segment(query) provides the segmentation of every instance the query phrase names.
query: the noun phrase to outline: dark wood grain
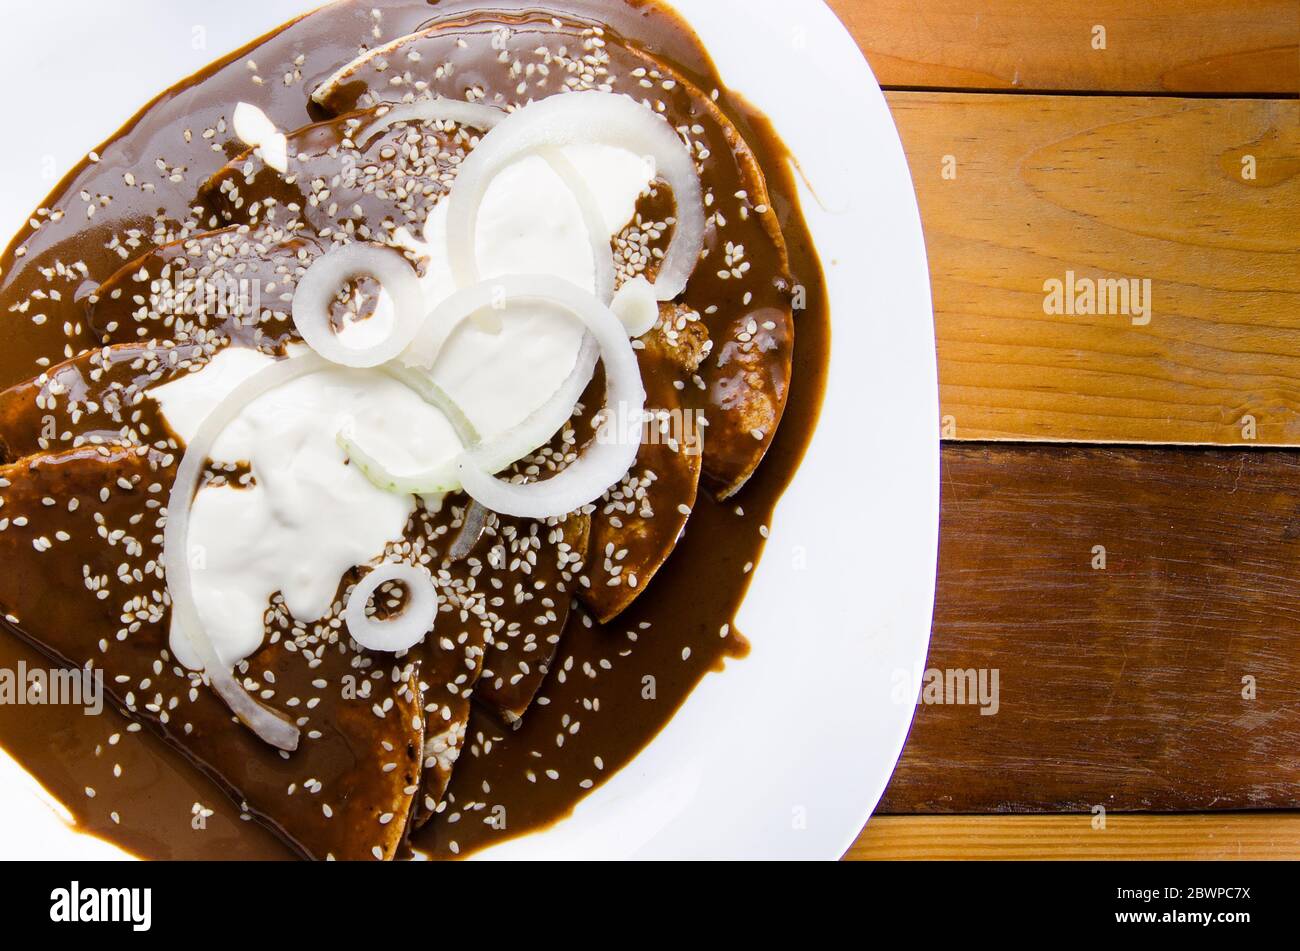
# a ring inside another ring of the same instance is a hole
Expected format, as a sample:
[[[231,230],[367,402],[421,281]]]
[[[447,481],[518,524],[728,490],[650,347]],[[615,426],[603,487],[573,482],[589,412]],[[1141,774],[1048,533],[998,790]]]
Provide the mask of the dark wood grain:
[[[899,87],[1053,91],[1174,92],[1185,94],[1296,94],[1300,81],[1300,5],[1291,0],[1162,0],[1137,4],[1129,0],[1001,0],[830,0],[830,4],[853,33],[882,85]],[[1096,48],[1094,37],[1096,26],[1105,27],[1105,49]]]
[[[930,667],[999,669],[1000,710],[983,717],[978,706],[920,706],[906,749],[880,809],[888,813],[1060,812],[1233,810],[1300,806],[1300,518],[1300,453],[1288,450],[1254,451],[950,444],[944,448],[939,582]],[[1257,697],[1243,700],[1243,677],[1255,677]],[[1093,569],[1094,546],[1105,546],[1105,569]]]
[[[1300,5],[1291,0],[1193,0],[1159,3],[980,0],[831,0],[887,89],[962,92],[892,92],[890,100],[916,179],[933,271],[944,409],[950,438],[1300,446],[1296,228],[1300,73]],[[999,668],[999,714],[981,717],[978,706],[923,706],[881,811],[907,814],[873,820],[851,855],[859,857],[1300,857],[1297,813],[1239,816],[1221,811],[1296,808],[1300,798],[1300,452],[973,444],[946,446],[939,596],[932,649],[934,667]],[[1067,272],[1152,279],[1156,296],[1151,325],[1044,314],[1043,281]],[[1208,810],[1214,815],[1111,817],[1104,832],[1089,821],[1098,805],[1109,813]],[[1106,569],[1091,568],[1095,545],[1106,546]],[[1241,696],[1244,676],[1257,678],[1256,699]],[[1270,97],[1212,103],[1185,96]],[[1090,43],[1096,25],[1106,27],[1106,50]],[[1041,812],[1042,816],[979,816],[984,812]],[[1254,179],[1242,174],[1249,155],[1260,166]],[[1095,94],[1046,97],[1028,91]]]

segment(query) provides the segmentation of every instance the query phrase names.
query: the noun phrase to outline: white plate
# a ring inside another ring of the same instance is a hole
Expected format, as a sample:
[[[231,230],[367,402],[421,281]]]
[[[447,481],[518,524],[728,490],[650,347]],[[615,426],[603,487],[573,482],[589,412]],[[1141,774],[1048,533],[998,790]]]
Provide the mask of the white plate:
[[[804,209],[825,267],[831,298],[833,342],[826,406],[808,456],[776,514],[769,543],[738,621],[754,647],[749,658],[705,679],[670,725],[638,758],[552,829],[493,848],[488,857],[837,858],[849,846],[879,800],[901,750],[913,714],[913,693],[900,702],[898,684],[924,664],[932,613],[938,528],[938,403],[932,314],[925,248],[908,166],[882,94],[852,39],[821,0],[676,0],[675,5],[699,32],[726,82],[770,116],[817,194],[803,193]],[[39,96],[9,97],[6,124],[28,132],[22,148],[0,150],[0,231],[7,238],[68,168],[159,90],[317,3],[301,0],[215,6],[202,0],[133,0],[129,17],[98,0],[6,0],[3,75],[41,75]],[[69,829],[14,765],[0,757],[0,846],[4,858],[113,854],[115,850]]]

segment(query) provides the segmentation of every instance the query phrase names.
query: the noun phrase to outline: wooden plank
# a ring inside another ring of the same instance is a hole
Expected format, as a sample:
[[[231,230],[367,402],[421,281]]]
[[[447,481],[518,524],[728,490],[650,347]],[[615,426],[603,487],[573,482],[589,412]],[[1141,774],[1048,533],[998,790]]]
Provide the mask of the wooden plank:
[[[1150,812],[1300,808],[1300,494],[1300,452],[983,445],[954,444],[943,449],[940,563],[934,628],[927,670],[987,670],[988,696],[997,670],[997,713],[985,716],[976,704],[922,704],[880,812],[896,814],[1038,812]],[[902,671],[896,675],[899,702],[916,695]]]
[[[1300,860],[1300,814],[1285,813],[1245,815],[1123,816],[1107,817],[1104,829],[1094,828],[1092,816],[877,817],[870,822],[844,858],[851,860],[1232,860]]]
[[[894,92],[889,98],[912,166],[930,255],[946,435],[960,439],[994,439],[1290,445],[1300,443],[1300,101],[1019,96]],[[1149,281],[1150,322],[1144,323],[1136,297],[1129,301],[1130,313],[1077,316],[1050,311],[1049,281],[1065,282],[1086,278]],[[1241,177],[1245,157],[1253,157],[1254,179]]]
[[[829,0],[830,4],[854,35],[882,85],[889,87],[1025,90],[1060,90],[1295,95],[1300,87],[1300,6],[1292,0],[1189,0],[1139,5],[1127,0],[1028,0]],[[1105,27],[1105,49],[1097,49],[1097,26]]]

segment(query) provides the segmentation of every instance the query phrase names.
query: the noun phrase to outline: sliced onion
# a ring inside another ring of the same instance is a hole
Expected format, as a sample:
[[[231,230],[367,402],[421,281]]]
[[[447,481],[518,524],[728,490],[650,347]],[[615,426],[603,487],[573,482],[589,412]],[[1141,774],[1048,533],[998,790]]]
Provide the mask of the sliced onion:
[[[420,372],[403,368],[384,368],[389,374],[410,387],[447,415],[466,449],[478,448],[483,454],[481,463],[490,473],[497,473],[544,446],[572,416],[580,398],[592,379],[600,351],[593,337],[586,333],[572,371],[554,394],[524,420],[480,446],[480,437],[459,406],[436,383]],[[339,443],[370,482],[378,488],[394,493],[420,495],[442,494],[462,489],[458,459],[448,460],[418,473],[400,474],[394,472],[360,446],[350,433],[339,433]],[[435,311],[432,320],[458,323],[473,315],[464,313],[457,315]]]
[[[448,459],[431,468],[408,474],[396,473],[358,444],[350,434],[340,433],[337,441],[352,462],[373,486],[387,492],[402,495],[440,495],[456,491],[462,487],[456,457]]]
[[[231,125],[236,136],[248,146],[256,148],[280,132],[279,128],[272,122],[261,108],[241,100],[233,111]]]
[[[382,368],[386,374],[414,391],[430,404],[441,411],[448,419],[463,444],[468,445],[476,444],[480,438],[477,430],[458,404],[431,378],[426,374],[403,366],[392,364]]]
[[[394,653],[408,650],[420,643],[433,628],[437,613],[439,600],[434,583],[426,568],[399,563],[385,563],[373,569],[355,586],[347,602],[345,617],[350,637],[367,650]],[[382,621],[366,615],[367,603],[384,583],[401,582],[407,590],[407,600],[400,615],[395,618]]]
[[[493,475],[520,457],[519,448],[532,443],[534,449],[546,443],[571,415],[582,388],[578,388],[562,419],[559,412],[564,403],[553,399],[518,426],[463,453],[457,464],[464,490],[476,501],[501,514],[539,519],[562,517],[598,499],[625,476],[634,463],[640,444],[645,398],[638,362],[623,325],[607,306],[563,279],[552,276],[512,276],[495,279],[458,292],[437,309],[432,318],[444,334],[474,313],[501,303],[538,303],[562,308],[584,324],[599,350],[606,377],[605,417],[596,435],[577,460],[552,478],[529,484],[505,483]],[[574,390],[565,388],[564,401]]]
[[[268,392],[299,378],[329,368],[329,363],[315,355],[306,355],[270,366],[243,382],[213,409],[188,445],[179,467],[169,499],[164,535],[163,563],[172,605],[173,622],[179,624],[199,658],[205,674],[214,690],[241,721],[268,744],[288,752],[297,749],[300,735],[297,727],[250,695],[220,658],[203,624],[194,599],[188,549],[190,510],[215,442],[247,405]]]
[[[590,239],[594,268],[594,286],[596,296],[604,303],[609,304],[614,297],[615,269],[612,244],[607,225],[596,198],[587,182],[572,163],[558,148],[544,148],[537,153],[563,181],[579,206]]]
[[[587,143],[619,147],[654,160],[658,177],[665,179],[673,191],[676,207],[676,227],[654,288],[659,300],[671,300],[683,291],[702,253],[706,224],[700,180],[690,151],[667,121],[628,96],[594,91],[559,94],[531,104],[509,115],[487,134],[463,162],[448,198],[448,247],[453,273],[459,286],[473,285],[478,279],[476,238],[479,209],[490,184],[500,172],[521,158],[538,150]]]
[[[257,150],[260,154],[266,166],[271,168],[283,175],[287,174],[289,160],[287,135],[278,132],[259,146]]]
[[[507,113],[488,105],[439,97],[439,98],[392,106],[381,116],[364,128],[354,140],[360,148],[377,135],[395,124],[412,121],[431,122],[440,121],[483,130],[491,129],[506,117]]]
[[[424,310],[422,290],[414,271],[400,252],[381,245],[353,243],[334,247],[312,263],[295,290],[292,306],[294,324],[305,341],[317,354],[334,363],[351,368],[371,368],[395,359],[411,342],[420,328]],[[331,305],[348,282],[363,276],[375,277],[389,295],[395,307],[394,327],[384,340],[370,347],[358,348],[345,345],[333,329],[330,313]]]
[[[337,441],[350,459],[375,487],[397,494],[424,495],[442,494],[459,490],[461,485],[455,459],[449,459],[429,469],[405,475],[395,473],[356,442],[353,434],[345,430],[338,434]],[[411,389],[446,416],[464,447],[469,447],[479,443],[479,434],[459,405],[435,382],[426,375],[394,364],[389,364],[382,368],[389,376]]]
[[[463,516],[463,523],[455,541],[448,552],[451,560],[458,561],[468,556],[480,539],[486,527],[488,513],[487,509],[478,502],[472,499]]]
[[[596,339],[590,334],[585,335],[573,370],[553,395],[520,423],[472,448],[477,465],[488,473],[498,473],[546,445],[552,438],[572,417],[578,402],[592,379],[601,351]]]
[[[288,170],[288,143],[287,136],[279,130],[259,107],[245,102],[240,102],[235,108],[231,123],[236,136],[246,144],[258,150],[266,165],[284,175]]]
[[[638,338],[649,332],[657,324],[659,317],[659,304],[653,288],[644,278],[636,277],[624,282],[612,300],[611,309],[624,325],[629,336],[633,338]]]
[[[341,66],[332,74],[315,88],[311,94],[312,101],[325,108],[331,96],[343,86],[358,79],[358,75],[366,65],[379,58],[387,57],[395,52],[402,46],[410,42],[421,34],[404,34],[386,43],[363,50],[354,58]]]

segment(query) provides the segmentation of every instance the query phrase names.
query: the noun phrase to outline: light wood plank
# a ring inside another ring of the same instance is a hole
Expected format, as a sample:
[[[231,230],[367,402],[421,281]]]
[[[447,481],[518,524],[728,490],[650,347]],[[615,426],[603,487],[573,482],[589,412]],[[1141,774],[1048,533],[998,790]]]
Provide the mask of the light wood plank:
[[[942,405],[951,438],[1280,445],[1300,444],[1300,101],[891,93],[889,98],[913,171],[929,250],[935,301]],[[1150,280],[1150,323],[1138,315],[1075,316],[1045,313],[1048,280],[1066,281],[1072,271],[1077,278]],[[1242,178],[1242,159],[1253,157],[1255,178]]]
[[[945,693],[922,698],[898,767],[880,805],[880,813],[1088,813],[1099,804],[1112,812],[1185,812],[1300,808],[1300,542],[1300,452],[948,444],[943,450],[939,574],[928,669],[985,671],[986,698],[997,672],[997,704],[953,703]],[[908,703],[917,695],[914,677],[875,685]]]
[[[1264,93],[1295,95],[1300,87],[1300,6],[1292,0],[1185,0],[1141,4],[1123,0],[913,0],[829,0],[858,41],[882,85],[932,88],[1207,93],[1229,94]],[[1105,49],[1094,49],[1094,28],[1105,27]]]
[[[1255,814],[1160,816],[1107,816],[1104,829],[1094,827],[1094,816],[1066,816],[876,817],[871,820],[844,858],[851,860],[1243,860],[1300,860],[1300,813],[1263,813]]]

